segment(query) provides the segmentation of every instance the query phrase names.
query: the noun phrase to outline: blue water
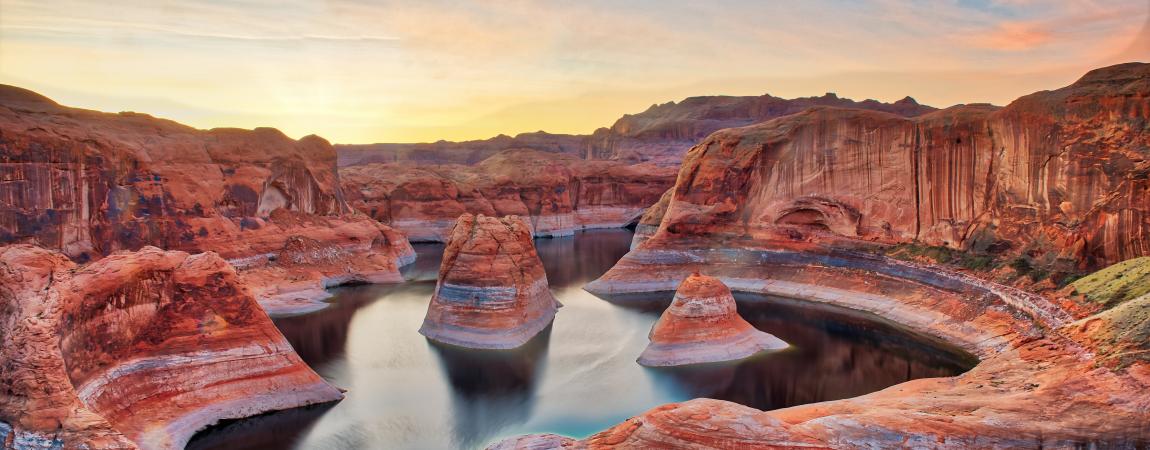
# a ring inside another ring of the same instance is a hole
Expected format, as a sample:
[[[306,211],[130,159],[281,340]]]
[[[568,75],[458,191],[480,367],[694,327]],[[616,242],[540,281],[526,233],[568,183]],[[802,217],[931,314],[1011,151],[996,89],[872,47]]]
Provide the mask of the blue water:
[[[312,314],[276,319],[276,324],[301,355],[325,379],[349,391],[346,399],[338,404],[292,410],[227,423],[198,434],[188,447],[199,449],[403,449],[480,448],[503,437],[544,431],[583,438],[660,404],[700,397],[718,398],[765,409],[857,396],[911,379],[959,374],[971,366],[971,359],[928,344],[902,331],[858,316],[805,307],[779,299],[738,295],[740,313],[756,326],[791,343],[792,348],[738,364],[715,365],[676,370],[643,368],[634,362],[647,343],[647,332],[672,293],[643,295],[643,307],[623,306],[589,295],[580,287],[602,274],[626,253],[632,234],[625,230],[579,232],[575,237],[536,240],[536,244],[547,271],[551,289],[564,305],[552,326],[520,350],[508,352],[473,351],[435,346],[417,333],[434,288],[442,245],[418,245],[419,261],[404,270],[409,282],[391,286],[359,286],[336,289],[332,307]]]

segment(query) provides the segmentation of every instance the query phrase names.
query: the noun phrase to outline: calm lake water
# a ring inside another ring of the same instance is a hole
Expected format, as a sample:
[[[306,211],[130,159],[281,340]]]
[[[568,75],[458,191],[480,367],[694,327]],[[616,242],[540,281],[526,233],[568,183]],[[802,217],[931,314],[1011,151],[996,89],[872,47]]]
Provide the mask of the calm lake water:
[[[226,423],[201,433],[188,446],[195,449],[423,449],[478,448],[506,436],[545,431],[582,438],[658,405],[701,397],[717,398],[765,409],[857,396],[914,378],[956,375],[975,363],[964,355],[932,346],[890,326],[852,314],[809,307],[783,299],[738,295],[740,312],[752,324],[792,344],[789,349],[736,364],[712,365],[676,370],[643,368],[634,361],[647,344],[647,332],[673,293],[651,294],[636,299],[646,306],[625,306],[599,299],[580,288],[604,272],[626,253],[632,234],[625,230],[579,232],[575,237],[536,240],[553,291],[563,304],[553,325],[519,351],[470,351],[433,345],[417,332],[434,288],[443,245],[418,245],[419,260],[404,271],[409,282],[391,286],[356,286],[336,289],[332,307],[312,314],[276,319],[277,325],[307,363],[330,382],[349,391],[346,399],[338,404],[297,409]]]

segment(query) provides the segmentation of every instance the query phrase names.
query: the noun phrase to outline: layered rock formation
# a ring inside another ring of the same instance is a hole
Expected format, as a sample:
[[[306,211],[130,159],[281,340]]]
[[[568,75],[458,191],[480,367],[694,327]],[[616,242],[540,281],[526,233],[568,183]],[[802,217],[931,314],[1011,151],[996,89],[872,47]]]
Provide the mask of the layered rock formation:
[[[913,446],[929,448],[1052,447],[1080,445],[1125,446],[1143,442],[1150,434],[1150,395],[1150,363],[1146,359],[1146,337],[1150,335],[1147,299],[1126,301],[1119,308],[1077,320],[1046,298],[940,268],[913,264],[854,251],[820,249],[808,244],[762,249],[731,247],[704,249],[673,245],[650,248],[648,242],[587,289],[600,295],[666,290],[699,269],[716,275],[733,290],[778,296],[854,309],[898,324],[976,355],[981,360],[974,369],[958,377],[915,380],[856,398],[765,412],[723,401],[704,399],[658,407],[573,445],[591,448],[771,448],[775,446],[805,446],[839,448],[883,448]],[[535,441],[521,437],[515,444],[525,448]]]
[[[1093,71],[1069,87],[1025,96],[1003,109],[985,105],[959,106],[910,119],[884,113],[851,109],[817,108],[750,127],[719,131],[698,144],[685,158],[674,193],[652,210],[665,212],[659,230],[671,239],[700,235],[746,239],[823,237],[860,239],[885,243],[916,242],[967,250],[1022,254],[1035,264],[1065,271],[1090,269],[1150,253],[1150,228],[1147,219],[1150,134],[1144,125],[1150,108],[1150,64],[1129,64]]]
[[[483,349],[509,349],[521,346],[551,323],[560,304],[550,292],[543,266],[535,250],[529,226],[524,220],[514,215],[502,218],[465,214],[460,216],[449,238],[440,269],[438,282],[420,333],[432,340],[451,345]]]
[[[653,326],[649,335],[650,343],[637,360],[643,366],[674,366],[739,360],[764,351],[786,348],[788,344],[774,336],[756,329],[738,314],[735,301],[729,289],[719,279],[694,273],[687,277],[679,286],[672,302]]]
[[[79,268],[61,254],[29,245],[0,246],[0,361],[0,381],[6,392],[0,396],[0,440],[6,448],[181,448],[194,432],[218,421],[340,399],[343,394],[325,382],[302,362],[239,280],[235,270],[214,252],[195,255],[147,247],[135,253],[119,252]]]
[[[778,446],[850,448],[926,447],[937,448],[1140,446],[1150,438],[1150,360],[1147,351],[1149,297],[1130,298],[1093,314],[1070,299],[1050,298],[989,281],[985,272],[960,273],[942,267],[890,259],[874,251],[882,245],[918,241],[976,252],[1009,255],[1057,269],[1060,264],[1083,270],[1146,254],[1147,116],[1150,111],[1150,64],[1128,64],[1092,71],[1070,87],[1026,96],[1005,108],[961,106],[911,119],[869,111],[820,108],[753,126],[716,132],[688,153],[671,196],[653,212],[664,211],[657,229],[588,290],[601,295],[669,289],[693,271],[704,269],[734,289],[836,305],[867,312],[964,349],[980,358],[979,365],[959,377],[915,380],[861,397],[764,412],[706,398],[657,408],[573,445],[594,448],[752,448]]]
[[[920,105],[909,97],[889,104],[871,100],[858,102],[829,93],[821,97],[786,99],[770,96],[700,96],[653,106],[642,113],[624,115],[608,128],[600,128],[590,135],[569,135],[540,132],[520,134],[514,137],[503,135],[486,140],[413,144],[337,145],[340,167],[378,163],[410,162],[424,164],[456,164],[473,165],[507,149],[525,148],[549,153],[570,155],[587,160],[615,160],[633,163],[646,162],[673,167],[678,165],[684,153],[700,139],[719,129],[744,126],[799,112],[811,107],[820,106],[867,109],[911,117],[934,111],[932,107]]]
[[[634,222],[674,182],[675,170],[648,164],[628,165],[612,161],[585,161],[572,156],[525,149],[513,149],[500,152],[473,166],[449,165],[373,164],[341,168],[343,190],[352,206],[380,221],[402,230],[414,241],[445,241],[456,217],[463,213],[493,215],[517,215],[527,219],[535,236],[568,235],[579,229],[622,227]]]
[[[578,229],[627,226],[633,222],[674,183],[675,171],[685,152],[700,138],[719,129],[756,123],[802,111],[813,106],[838,106],[888,112],[911,117],[935,110],[908,98],[889,104],[869,100],[858,102],[828,94],[822,97],[783,99],[765,95],[757,97],[697,97],[650,107],[647,111],[619,119],[611,128],[601,128],[591,135],[556,135],[540,132],[458,143],[337,145],[344,189],[352,206],[382,222],[405,231],[413,241],[443,241],[458,214],[519,215],[529,219],[537,236],[566,235]]]
[[[97,259],[119,250],[135,250],[147,245],[192,252],[214,251],[235,264],[245,275],[264,269],[295,279],[289,286],[304,289],[300,293],[269,285],[259,290],[260,297],[286,299],[310,298],[326,284],[348,279],[398,280],[397,265],[413,256],[403,236],[355,212],[344,201],[335,167],[335,151],[326,141],[312,135],[296,141],[273,129],[240,130],[236,129],[199,130],[137,113],[110,114],[64,107],[34,93],[10,86],[0,86],[0,243],[25,242],[59,250],[79,262]],[[278,257],[291,252],[296,240],[313,242],[325,257],[311,258],[306,271],[298,271]],[[253,282],[269,282],[273,277],[255,274]]]

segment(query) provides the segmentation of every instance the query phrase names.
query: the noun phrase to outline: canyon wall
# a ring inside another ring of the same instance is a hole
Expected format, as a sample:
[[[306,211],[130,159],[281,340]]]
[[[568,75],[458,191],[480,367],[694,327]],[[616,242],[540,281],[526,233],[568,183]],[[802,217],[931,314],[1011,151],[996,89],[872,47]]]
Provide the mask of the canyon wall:
[[[857,102],[830,94],[821,97],[782,99],[766,95],[755,97],[710,96],[652,106],[645,112],[621,117],[611,128],[602,128],[589,135],[562,135],[537,132],[477,141],[410,144],[337,145],[344,191],[355,208],[406,232],[413,241],[443,241],[458,214],[519,215],[530,219],[535,235],[565,235],[579,229],[629,225],[674,182],[675,170],[687,149],[703,137],[719,129],[746,125],[796,113],[814,106],[836,106],[888,112],[909,117],[935,111],[908,98],[890,104],[869,100]]]
[[[569,155],[548,153],[529,149],[512,149],[500,152],[473,166],[454,165],[373,164],[341,168],[343,188],[351,205],[379,221],[404,231],[412,241],[444,241],[458,216],[464,213],[498,216],[517,215],[527,219],[535,236],[569,235],[576,230],[592,228],[623,227],[633,222],[672,185],[675,169],[647,164],[630,165],[614,161],[585,161]]]
[[[755,96],[703,96],[655,105],[640,113],[624,115],[610,127],[601,128],[589,135],[552,134],[544,132],[524,133],[513,137],[502,135],[490,139],[460,142],[439,141],[434,143],[398,144],[337,145],[340,167],[365,164],[405,162],[428,164],[453,164],[474,165],[504,150],[522,148],[551,153],[568,155],[587,160],[616,160],[630,163],[647,162],[664,166],[677,166],[686,151],[702,138],[719,129],[744,126],[799,112],[814,106],[827,106],[875,110],[911,117],[934,111],[932,107],[920,105],[910,96],[890,104],[869,100],[858,102],[828,93],[820,97],[784,99],[769,95]]]
[[[332,146],[314,135],[294,141],[273,128],[196,130],[173,122],[135,113],[112,114],[64,107],[40,95],[12,86],[0,86],[0,243],[31,243],[59,250],[79,262],[101,258],[119,250],[135,250],[147,245],[192,252],[215,251],[247,273],[256,270],[293,271],[274,260],[293,238],[314,240],[321,247],[357,257],[342,258],[324,267],[311,265],[306,273],[292,273],[311,280],[311,288],[342,279],[398,280],[397,264],[412,256],[403,236],[353,211],[343,199]],[[293,293],[265,289],[269,295],[293,296]]]
[[[5,448],[181,448],[196,431],[221,420],[342,399],[342,393],[322,380],[297,355],[239,279],[235,270],[216,253],[191,254],[146,247],[137,252],[118,252],[79,268],[60,253],[29,245],[0,246],[0,360],[0,376],[6,391],[0,398],[0,440]]]
[[[1150,64],[1126,64],[1093,71],[1069,87],[1026,96],[1003,108],[980,105],[959,106],[910,119],[881,112],[821,107],[756,125],[716,132],[688,152],[673,189],[639,223],[650,228],[626,256],[585,290],[624,303],[631,293],[667,291],[697,270],[720,279],[733,290],[794,299],[818,307],[839,307],[890,321],[973,354],[981,360],[973,369],[957,377],[918,379],[855,398],[765,411],[707,398],[662,405],[580,441],[563,443],[574,448],[955,448],[1140,447],[1150,440],[1150,359],[1146,350],[1150,327],[1150,295],[1104,303],[1048,288],[1039,294],[996,282],[993,269],[975,260],[962,272],[943,265],[900,260],[882,253],[890,249],[929,245],[957,249],[958,258],[989,254],[1059,269],[1085,271],[1146,253],[1147,157],[1150,151]],[[511,438],[490,448],[528,448],[556,440],[546,435]]]
[[[1028,95],[1003,108],[981,105],[958,106],[912,118],[858,109],[817,108],[752,126],[719,131],[698,144],[685,156],[673,194],[651,210],[664,216],[646,218],[640,224],[660,223],[655,238],[670,240],[700,236],[751,239],[856,239],[886,243],[918,242],[966,250],[1022,255],[1034,264],[1067,271],[1090,269],[1149,253],[1150,225],[1148,189],[1150,142],[1150,64],[1129,64],[1093,71],[1069,87]]]

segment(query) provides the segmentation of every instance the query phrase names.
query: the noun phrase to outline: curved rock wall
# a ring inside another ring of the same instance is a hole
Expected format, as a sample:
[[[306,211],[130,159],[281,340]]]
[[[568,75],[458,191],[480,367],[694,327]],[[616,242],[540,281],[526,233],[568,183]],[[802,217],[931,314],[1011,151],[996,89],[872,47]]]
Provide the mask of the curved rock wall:
[[[190,254],[147,247],[135,253],[118,253],[78,268],[57,253],[30,246],[0,247],[0,266],[6,275],[3,307],[4,364],[0,375],[14,391],[0,402],[0,419],[16,426],[15,439],[38,439],[58,442],[66,447],[89,445],[96,447],[181,448],[196,431],[221,420],[341,399],[343,394],[325,382],[303,363],[241,283],[234,269],[215,253]]]
[[[904,242],[912,239],[966,249],[996,248],[1040,260],[1091,268],[1145,252],[1145,160],[1150,148],[1150,64],[1127,64],[1093,71],[1070,87],[1025,97],[1004,108],[961,106],[911,119],[875,112],[822,108],[748,127],[717,132],[689,152],[670,198],[650,211],[664,211],[657,231],[586,289],[600,295],[667,290],[696,270],[706,270],[737,291],[754,292],[844,307],[875,315],[960,347],[980,357],[978,366],[958,377],[915,380],[860,397],[765,412],[705,398],[658,407],[572,445],[593,448],[747,448],[779,446],[857,448],[1139,447],[1150,439],[1150,367],[1146,342],[1150,332],[1150,298],[1143,296],[1087,317],[1067,299],[1052,299],[946,269],[892,260],[877,254],[865,241]],[[504,441],[521,448],[551,439],[545,436]]]
[[[64,107],[34,93],[10,86],[0,86],[0,243],[32,243],[59,250],[79,262],[97,259],[120,250],[135,250],[148,245],[192,252],[214,251],[243,268],[272,265],[265,257],[281,250],[289,239],[300,236],[357,256],[312,269],[314,283],[322,285],[322,279],[368,273],[377,278],[398,278],[397,266],[407,245],[402,236],[353,211],[344,200],[335,166],[336,153],[326,141],[313,135],[294,141],[273,128],[196,130],[173,122],[135,113],[110,114]]]
[[[981,250],[992,246],[1041,261],[1080,269],[1093,268],[1150,252],[1150,228],[1146,224],[1150,138],[1145,126],[1150,114],[1150,65],[1132,64],[1093,71],[1070,87],[1027,96],[1002,109],[982,105],[960,106],[910,119],[874,111],[818,108],[753,126],[716,132],[691,150],[685,158],[672,197],[666,203],[659,232],[670,236],[721,235],[751,237],[782,233],[799,238],[818,235],[809,231],[826,231],[831,235],[891,243],[917,241],[932,245]]]

